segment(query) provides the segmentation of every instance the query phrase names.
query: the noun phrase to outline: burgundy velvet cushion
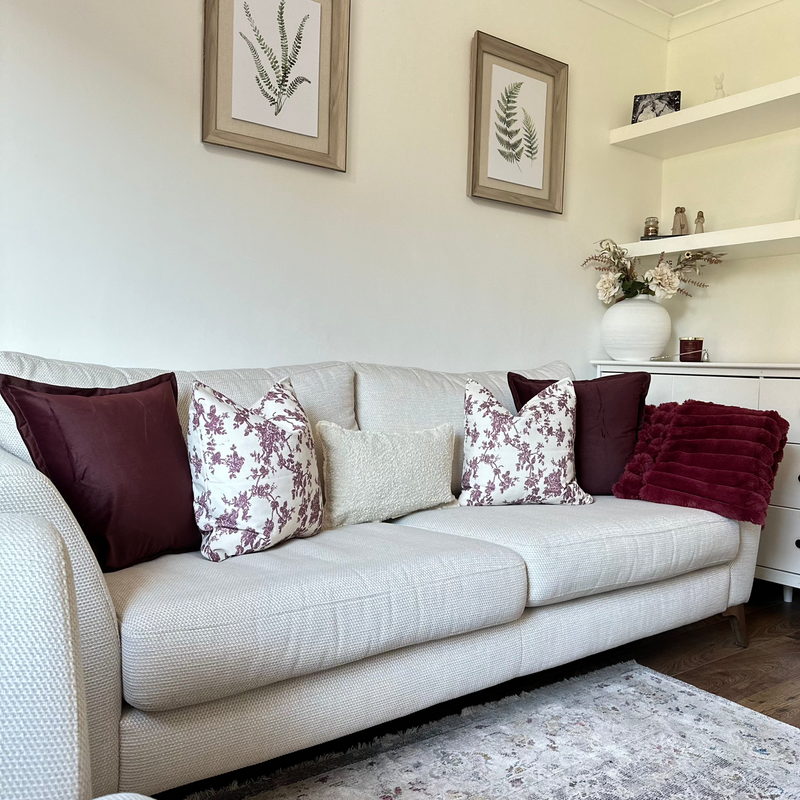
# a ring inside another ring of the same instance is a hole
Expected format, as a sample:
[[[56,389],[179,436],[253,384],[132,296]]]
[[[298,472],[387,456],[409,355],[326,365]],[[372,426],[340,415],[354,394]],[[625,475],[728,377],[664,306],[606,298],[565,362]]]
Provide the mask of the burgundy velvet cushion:
[[[618,497],[707,510],[732,519],[763,525],[778,468],[786,444],[789,425],[776,411],[760,411],[687,400],[684,404],[666,403],[659,406],[647,406],[644,421],[634,455],[613,492]]]
[[[51,480],[75,515],[104,570],[113,571],[168,553],[182,552],[200,548],[200,534],[194,519],[192,485],[187,451],[176,409],[177,387],[174,374],[166,374],[140,383],[113,389],[87,389],[53,386],[8,376],[0,376],[0,393],[14,414],[18,428],[36,467]]]
[[[577,482],[583,490],[592,495],[610,495],[614,484],[618,481],[634,451],[644,412],[646,396],[650,385],[651,377],[649,373],[637,372],[574,382],[577,400],[577,422],[575,451]],[[530,399],[554,382],[549,380],[533,380],[512,372],[508,374],[509,385],[518,412]]]

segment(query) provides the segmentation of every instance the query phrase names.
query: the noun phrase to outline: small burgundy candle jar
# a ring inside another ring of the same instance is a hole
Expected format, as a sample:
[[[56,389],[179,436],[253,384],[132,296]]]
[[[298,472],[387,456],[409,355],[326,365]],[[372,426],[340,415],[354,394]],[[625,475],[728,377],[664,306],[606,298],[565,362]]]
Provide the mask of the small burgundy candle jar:
[[[703,350],[703,345],[704,341],[703,337],[680,337],[680,362],[702,362]]]

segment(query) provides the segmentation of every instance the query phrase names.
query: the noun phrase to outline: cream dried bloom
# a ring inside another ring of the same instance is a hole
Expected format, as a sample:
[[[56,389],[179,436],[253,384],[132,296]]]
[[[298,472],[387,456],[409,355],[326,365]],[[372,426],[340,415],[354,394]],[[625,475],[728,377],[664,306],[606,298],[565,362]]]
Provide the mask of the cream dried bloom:
[[[596,286],[599,299],[606,304],[610,304],[618,297],[622,294],[620,287],[622,273],[609,273],[603,273],[599,281]]]
[[[654,291],[656,299],[660,300],[672,298],[677,292],[680,286],[680,276],[676,272],[666,265],[660,265],[646,272],[644,278],[650,289]]]

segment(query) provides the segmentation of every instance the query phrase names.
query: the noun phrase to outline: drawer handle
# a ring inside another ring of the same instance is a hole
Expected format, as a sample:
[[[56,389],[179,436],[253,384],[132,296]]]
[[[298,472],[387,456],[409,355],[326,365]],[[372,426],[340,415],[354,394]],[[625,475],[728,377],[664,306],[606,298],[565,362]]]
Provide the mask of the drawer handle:
[[[798,548],[800,548],[800,539],[799,539],[795,541],[795,546]]]

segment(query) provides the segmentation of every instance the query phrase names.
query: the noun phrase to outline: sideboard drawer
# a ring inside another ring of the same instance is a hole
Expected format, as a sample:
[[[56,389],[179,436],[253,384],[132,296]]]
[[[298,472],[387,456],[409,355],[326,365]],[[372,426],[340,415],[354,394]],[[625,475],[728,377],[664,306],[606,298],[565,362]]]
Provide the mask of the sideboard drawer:
[[[765,529],[762,533],[757,562],[759,566],[800,574],[800,510],[774,507],[769,507]]]
[[[762,384],[759,408],[765,410],[776,410],[790,423],[789,442],[800,443],[800,379],[794,378],[764,378]]]
[[[647,404],[659,405],[667,402],[671,402],[673,398],[673,376],[669,375],[651,374],[651,381],[646,400]]]
[[[687,400],[695,400],[757,409],[759,405],[759,378],[748,378],[684,375],[674,375],[672,400],[679,402]]]
[[[776,477],[774,490],[771,499],[773,505],[800,509],[800,445],[788,444],[785,450],[783,459],[779,467]]]

